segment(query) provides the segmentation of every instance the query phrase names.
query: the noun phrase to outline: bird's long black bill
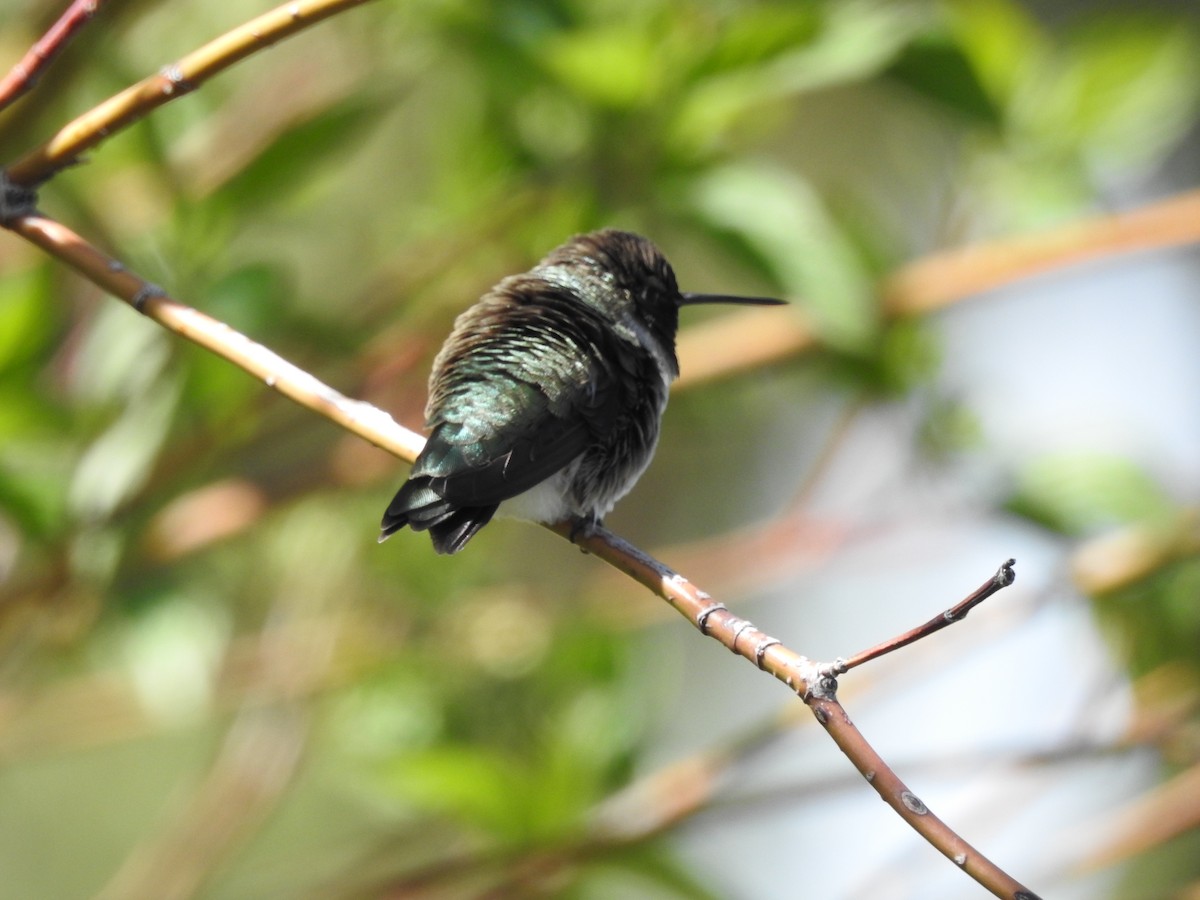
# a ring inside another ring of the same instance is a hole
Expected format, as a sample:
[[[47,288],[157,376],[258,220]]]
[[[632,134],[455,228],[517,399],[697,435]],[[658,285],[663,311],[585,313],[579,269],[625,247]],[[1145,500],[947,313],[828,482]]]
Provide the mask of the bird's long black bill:
[[[682,292],[682,305],[717,304],[734,304],[768,306],[786,305],[787,301],[775,298],[741,296],[737,295],[707,294]]]

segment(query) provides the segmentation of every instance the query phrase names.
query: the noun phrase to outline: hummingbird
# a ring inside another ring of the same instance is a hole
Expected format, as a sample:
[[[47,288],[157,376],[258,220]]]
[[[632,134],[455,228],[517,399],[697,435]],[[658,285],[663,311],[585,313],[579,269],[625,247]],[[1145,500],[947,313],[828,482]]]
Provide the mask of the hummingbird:
[[[382,518],[380,543],[405,526],[429,533],[437,553],[454,555],[497,513],[544,523],[573,520],[572,537],[584,528],[594,528],[639,479],[653,457],[671,382],[679,373],[675,342],[680,307],[702,303],[781,304],[777,299],[680,292],[671,264],[649,239],[627,231],[606,229],[572,237],[526,272],[504,278],[458,318],[433,363],[425,412],[429,439]]]

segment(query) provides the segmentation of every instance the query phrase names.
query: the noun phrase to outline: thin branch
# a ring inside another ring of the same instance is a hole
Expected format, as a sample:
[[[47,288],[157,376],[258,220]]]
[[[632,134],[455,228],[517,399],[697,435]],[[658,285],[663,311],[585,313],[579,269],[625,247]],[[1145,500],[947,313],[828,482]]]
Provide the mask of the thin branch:
[[[661,596],[701,631],[786,684],[809,706],[820,724],[886,802],[919,833],[996,896],[1031,900],[1035,896],[977,851],[928,810],[868,744],[836,699],[836,682],[829,666],[818,665],[734,614],[681,575],[605,529],[596,528],[575,540],[579,545]],[[413,461],[423,445],[423,438],[395,423],[389,415],[364,402],[351,400],[265,347],[219,321],[169,298],[162,289],[133,273],[63,225],[37,213],[13,215],[7,226],[166,328],[236,364],[292,400],[403,459]],[[570,540],[573,524],[565,521],[548,527]]]
[[[251,840],[284,799],[284,795],[298,777],[309,738],[310,724],[307,715],[294,704],[270,709],[254,708],[243,710],[230,727],[214,762],[191,794],[173,816],[136,847],[97,896],[101,900],[154,897],[158,900],[192,900],[223,862]]]
[[[1019,236],[926,256],[894,272],[882,285],[885,310],[894,315],[924,314],[963,298],[1050,270],[1143,250],[1168,248],[1200,241],[1200,190],[1193,190],[1125,212],[1085,219],[1048,232]]]
[[[1108,816],[1101,835],[1092,848],[1076,865],[1084,871],[1107,868],[1142,855],[1200,827],[1200,764],[1193,763],[1154,788],[1129,802]]]
[[[1079,220],[1052,231],[1003,239],[925,256],[896,270],[879,285],[884,315],[890,318],[924,314],[1021,279],[1053,270],[1122,254],[1200,242],[1200,190],[1187,192],[1127,212]],[[782,317],[755,309],[731,313],[681,331],[678,346],[682,375],[676,385],[689,387],[726,375],[791,358],[817,346],[821,337],[795,304],[792,315]]]
[[[575,542],[584,549],[645,586],[666,601],[703,633],[772,675],[804,698],[823,680],[819,666],[758,629],[750,622],[735,615],[686,578],[623,539],[603,528],[595,528],[588,534],[575,537]],[[569,539],[573,523],[560,523],[549,528]]]
[[[976,881],[996,896],[1016,900],[1038,900],[1037,896],[1014,879],[963,839],[943,821],[935,815],[921,799],[910,790],[867,742],[836,699],[815,699],[808,702],[815,716],[837,745],[889,806],[928,842]]]
[[[329,676],[339,629],[298,629],[295,618],[303,613],[295,597],[284,591],[274,604],[257,637],[262,666],[253,676],[239,708],[210,767],[187,798],[150,834],[137,844],[98,896],[102,900],[151,896],[160,900],[188,900],[197,896],[225,860],[238,853],[259,831],[281,803],[299,775],[311,734],[311,713],[301,701],[314,683],[319,684]],[[278,695],[278,702],[264,703],[260,692]]]
[[[672,389],[687,389],[712,380],[784,360],[815,347],[819,341],[817,330],[798,304],[792,304],[787,316],[780,316],[777,310],[747,309],[720,315],[680,331],[677,343],[680,362],[680,375]]]
[[[784,682],[801,697],[837,745],[889,806],[926,840],[996,896],[1034,900],[1036,896],[976,850],[933,813],[901,780],[856,728],[836,698],[836,680],[828,673],[829,667],[814,663],[734,614],[682,576],[606,530],[597,528],[595,533],[576,541],[585,549],[629,575],[666,600],[702,632]],[[570,531],[569,523],[553,528],[565,537]],[[992,586],[999,578],[999,574],[987,583]],[[1004,585],[994,585],[988,595]]]
[[[96,13],[105,0],[75,0],[60,17],[0,82],[0,111],[7,108],[36,85],[44,71]]]
[[[835,663],[834,674],[841,674],[879,657],[913,643],[965,618],[970,611],[992,595],[1015,582],[1014,559],[1008,559],[992,577],[966,598],[934,618],[904,633]]]
[[[51,139],[14,162],[7,171],[10,181],[17,186],[38,186],[60,170],[77,162],[81,154],[165,103],[193,90],[210,78],[250,55],[311,26],[328,17],[360,5],[369,0],[293,0],[230,31],[103,102],[66,125]]]
[[[717,791],[727,786],[732,770],[766,745],[795,728],[794,717],[785,711],[717,748],[702,751],[641,777],[596,807],[585,834],[574,844],[539,849],[530,856],[542,860],[557,859],[560,865],[583,862],[623,848],[640,846],[689,822],[701,822],[710,816],[727,823],[731,816],[759,813],[774,806],[789,805],[857,788],[859,780],[851,774],[829,775],[816,780],[781,785],[767,790],[738,792],[720,799]],[[976,773],[984,766],[1045,767],[1130,753],[1139,747],[1156,745],[1142,737],[1113,743],[1101,743],[1083,740],[1053,749],[1022,752],[1000,751],[953,755],[935,759],[923,758],[904,766],[943,775],[948,772]],[[484,849],[449,855],[416,870],[392,877],[377,893],[389,897],[441,896],[447,888],[468,878],[477,879],[492,872],[521,866],[522,860]],[[381,853],[394,859],[396,850],[384,848]]]
[[[21,216],[8,223],[9,228],[63,262],[112,295],[118,297],[169,330],[230,361],[285,396],[398,457],[413,462],[425,442],[421,436],[399,425],[385,412],[368,403],[348,398],[262,345],[217,320],[170,298],[160,287],[140,277],[57,221],[36,214]]]

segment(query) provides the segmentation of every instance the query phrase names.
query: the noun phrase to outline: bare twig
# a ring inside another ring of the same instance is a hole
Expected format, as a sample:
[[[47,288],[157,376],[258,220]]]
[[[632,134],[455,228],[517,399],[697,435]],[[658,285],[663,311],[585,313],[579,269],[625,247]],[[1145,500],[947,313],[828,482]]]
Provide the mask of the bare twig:
[[[680,375],[673,388],[687,389],[711,380],[784,360],[814,347],[820,338],[816,330],[799,306],[793,303],[787,316],[781,316],[775,311],[765,314],[763,309],[746,309],[721,315],[681,330],[677,343],[680,362]]]
[[[652,590],[690,620],[703,633],[767,671],[798,693],[833,740],[888,805],[925,839],[996,896],[1034,900],[1036,896],[966,842],[937,816],[911,791],[862,736],[836,698],[836,681],[830,673],[831,667],[816,664],[734,614],[675,571],[602,528],[579,540],[580,545]],[[1000,573],[956,609],[973,605],[1002,586]],[[568,536],[571,526],[567,522],[553,529]],[[1006,564],[1000,572],[1011,571]]]
[[[1072,223],[1052,231],[1009,238],[927,256],[899,269],[886,279],[882,287],[885,310],[894,315],[924,314],[966,297],[1053,269],[1148,249],[1161,249],[1200,241],[1200,190],[1193,190],[1126,212],[1101,216]]]
[[[162,900],[188,900],[197,896],[224,860],[230,857],[255,835],[285,797],[300,772],[311,729],[311,716],[303,701],[312,688],[327,682],[340,630],[336,618],[331,629],[298,628],[295,618],[302,613],[293,592],[282,591],[258,635],[261,668],[255,675],[209,769],[193,791],[156,830],[135,847],[98,897],[102,900],[123,900],[152,897]],[[277,702],[263,703],[263,693],[274,695]]]
[[[61,223],[35,214],[18,217],[8,224],[11,229],[81,273],[86,278],[175,333],[223,357],[295,402],[324,416],[354,434],[403,459],[414,461],[425,439],[395,422],[391,416],[370,404],[348,398],[266,348],[223,323],[168,297],[161,288],[147,281],[97,249]]]
[[[295,704],[273,709],[252,708],[242,712],[229,730],[213,764],[174,818],[138,846],[98,895],[98,900],[128,900],[152,897],[162,900],[188,900],[197,896],[218,865],[254,835],[281,801],[299,773],[309,735],[309,719]]]
[[[833,673],[838,674],[844,673],[865,663],[908,645],[965,618],[972,609],[1001,589],[1015,582],[1014,559],[1008,559],[992,577],[966,598],[936,617],[900,635],[854,655],[847,659],[838,660],[834,665]]]
[[[165,103],[200,86],[203,82],[244,58],[330,16],[362,4],[369,0],[293,0],[230,31],[105,101],[66,125],[50,140],[17,160],[7,170],[11,183],[22,186],[37,186],[58,171],[75,163],[81,154]]]
[[[929,809],[926,804],[909,789],[866,741],[836,699],[812,699],[808,703],[817,719],[838,746],[888,805],[928,842],[976,881],[996,896],[1016,900],[1037,900],[1037,896],[1014,879],[965,841]]]
[[[1168,779],[1162,784],[1126,804],[1109,817],[1103,827],[1103,832],[1090,851],[1076,864],[1085,871],[1109,867],[1136,857],[1200,827],[1200,765],[1194,764]]]
[[[5,109],[35,86],[43,72],[98,10],[105,0],[74,0],[62,15],[0,82],[0,110]]]
[[[896,270],[879,285],[884,315],[893,318],[928,313],[975,295],[1046,271],[1142,250],[1167,248],[1200,241],[1200,191],[1189,191],[1131,211],[1081,220],[1048,232],[1009,238],[926,256]],[[688,387],[736,372],[790,358],[818,346],[820,336],[795,303],[790,316],[766,315],[759,309],[731,313],[681,331],[678,349],[683,374],[677,384]]]

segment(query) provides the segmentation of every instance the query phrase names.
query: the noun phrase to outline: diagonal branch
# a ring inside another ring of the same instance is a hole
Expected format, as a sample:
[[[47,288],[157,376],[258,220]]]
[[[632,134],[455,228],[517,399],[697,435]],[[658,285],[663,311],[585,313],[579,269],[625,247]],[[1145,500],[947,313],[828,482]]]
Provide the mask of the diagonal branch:
[[[935,617],[911,630],[858,653],[848,659],[839,660],[835,665],[835,674],[840,674],[915,642],[965,618],[971,610],[998,591],[1012,584],[1015,580],[1014,559],[1008,559],[991,578],[962,601]]]
[[[425,442],[421,436],[397,424],[387,413],[370,404],[348,398],[259,343],[214,318],[170,298],[161,288],[135,274],[115,259],[103,253],[66,226],[44,216],[33,214],[16,217],[7,227],[65,263],[104,290],[126,302],[167,329],[233,363],[283,395],[400,458],[412,462]]]
[[[1200,242],[1200,190],[1192,190],[1125,212],[1079,220],[1050,231],[1009,237],[928,255],[902,266],[883,279],[878,286],[884,315],[891,319],[926,314],[990,290],[1042,273],[1126,253],[1180,246]],[[743,310],[690,327],[680,335],[678,355],[685,363],[677,386],[690,386],[721,376],[784,360],[819,346],[821,338],[814,325],[797,310],[788,318],[764,313],[760,310]]]
[[[787,684],[809,707],[820,724],[886,803],[920,835],[982,885],[999,897],[1037,900],[1033,894],[958,835],[920,800],[869,744],[836,698],[837,681],[828,673],[833,667],[814,663],[731,612],[685,578],[622,539],[601,528],[579,542],[581,546],[661,596],[701,631]],[[953,609],[970,608],[1012,581],[998,575]],[[565,537],[570,533],[569,523],[553,528]],[[1000,571],[1012,573],[1006,564]]]
[[[43,73],[70,41],[90,20],[105,0],[75,0],[50,28],[0,82],[0,110],[4,110],[35,86]]]
[[[924,314],[964,298],[1051,270],[1150,249],[1164,249],[1200,241],[1200,190],[1192,190],[1127,211],[1084,219],[1047,232],[1015,236],[925,256],[896,270],[881,284],[885,310],[894,315]]]
[[[597,528],[577,539],[579,545],[650,589],[692,622],[702,632],[786,684],[811,708],[817,720],[877,792],[910,826],[982,885],[1000,897],[1034,900],[1035,896],[960,837],[911,792],[858,731],[836,698],[837,683],[830,673],[835,668],[813,662],[736,615],[677,572],[605,529]],[[167,296],[161,288],[141,278],[60,223],[34,212],[10,217],[6,226],[164,327],[234,363],[290,399],[405,460],[414,461],[424,439],[396,423],[391,416],[362,401],[353,401],[233,328]],[[549,527],[570,540],[573,523],[565,522]]]
[[[60,170],[77,162],[80,155],[165,103],[198,87],[204,82],[244,58],[331,16],[364,3],[369,0],[293,0],[234,29],[115,95],[67,124],[47,142],[26,154],[8,167],[7,174],[13,184],[26,187],[41,184]]]

